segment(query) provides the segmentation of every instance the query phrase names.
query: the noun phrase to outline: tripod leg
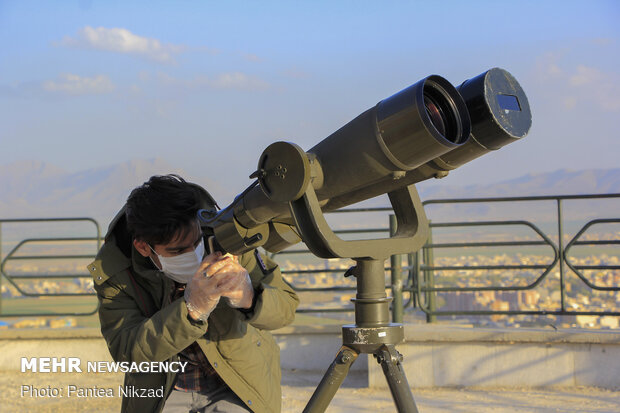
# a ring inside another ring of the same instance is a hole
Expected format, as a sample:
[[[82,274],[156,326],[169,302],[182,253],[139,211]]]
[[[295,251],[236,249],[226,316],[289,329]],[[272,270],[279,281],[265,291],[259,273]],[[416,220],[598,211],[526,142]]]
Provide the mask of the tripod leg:
[[[347,375],[352,364],[358,357],[359,353],[348,347],[342,346],[336,357],[324,375],[311,398],[303,411],[305,413],[320,413],[324,412]]]
[[[418,413],[406,376],[401,363],[401,355],[396,351],[395,346],[391,344],[381,346],[375,353],[375,356],[381,365],[395,403],[399,413]]]

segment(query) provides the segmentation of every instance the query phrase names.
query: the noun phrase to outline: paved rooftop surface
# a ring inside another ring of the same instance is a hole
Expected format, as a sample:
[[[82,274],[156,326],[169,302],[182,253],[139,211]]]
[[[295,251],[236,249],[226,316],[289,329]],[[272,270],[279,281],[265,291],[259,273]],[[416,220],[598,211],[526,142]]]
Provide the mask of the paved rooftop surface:
[[[437,388],[433,389],[413,389],[415,402],[420,413],[475,412],[487,412],[491,413],[508,412],[602,412],[616,413],[620,412],[620,392],[589,388],[549,389],[518,389],[512,388],[480,389],[472,388],[454,389]],[[346,388],[339,391],[326,412],[396,412],[389,390],[379,390],[364,388],[356,389]],[[283,412],[301,412],[314,389],[305,387],[300,388],[284,387]]]

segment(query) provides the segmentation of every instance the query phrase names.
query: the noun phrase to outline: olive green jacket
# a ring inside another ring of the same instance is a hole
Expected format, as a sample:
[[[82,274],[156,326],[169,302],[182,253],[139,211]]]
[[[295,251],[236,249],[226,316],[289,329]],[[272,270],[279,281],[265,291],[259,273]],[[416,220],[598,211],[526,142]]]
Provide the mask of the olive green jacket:
[[[262,264],[252,252],[242,255],[240,262],[249,272],[257,297],[252,311],[247,313],[228,307],[222,299],[206,322],[195,322],[189,318],[185,301],[181,298],[169,303],[174,282],[157,270],[151,262],[136,251],[125,231],[123,210],[112,223],[104,244],[93,263],[87,266],[92,275],[99,302],[101,330],[113,359],[118,362],[173,361],[179,360],[177,354],[196,341],[211,364],[227,385],[255,412],[281,412],[281,378],[279,348],[269,331],[292,323],[299,300],[293,290],[282,280],[279,267],[265,256]],[[126,373],[124,385],[140,389],[163,389],[164,397],[123,397],[122,412],[160,412],[174,385],[175,373]]]

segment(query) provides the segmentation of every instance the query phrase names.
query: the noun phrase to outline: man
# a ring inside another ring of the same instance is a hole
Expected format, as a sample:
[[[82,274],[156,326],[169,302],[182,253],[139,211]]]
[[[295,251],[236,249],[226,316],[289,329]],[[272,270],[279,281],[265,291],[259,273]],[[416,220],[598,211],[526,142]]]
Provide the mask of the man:
[[[110,225],[104,244],[93,263],[87,266],[93,277],[100,305],[99,312],[102,332],[114,361],[131,363],[152,362],[175,362],[185,370],[181,372],[126,372],[124,387],[139,391],[123,396],[122,412],[279,412],[281,408],[280,370],[279,349],[269,331],[292,323],[298,302],[297,294],[282,280],[277,264],[253,251],[238,257],[223,256],[219,253],[210,253],[204,259],[205,239],[196,216],[199,209],[216,210],[216,203],[204,189],[175,175],[152,176],[147,182],[132,191],[124,207]],[[148,394],[150,388],[152,397],[136,397],[137,394]]]

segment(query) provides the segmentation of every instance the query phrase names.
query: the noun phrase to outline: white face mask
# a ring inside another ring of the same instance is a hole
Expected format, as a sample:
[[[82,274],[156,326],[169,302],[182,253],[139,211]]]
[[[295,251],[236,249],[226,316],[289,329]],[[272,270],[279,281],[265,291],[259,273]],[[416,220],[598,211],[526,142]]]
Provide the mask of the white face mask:
[[[179,283],[185,284],[189,282],[198,269],[202,261],[205,251],[203,238],[200,242],[194,251],[193,251],[170,257],[165,257],[156,253],[153,248],[149,246],[151,249],[157,256],[161,264],[161,270],[170,278]]]

